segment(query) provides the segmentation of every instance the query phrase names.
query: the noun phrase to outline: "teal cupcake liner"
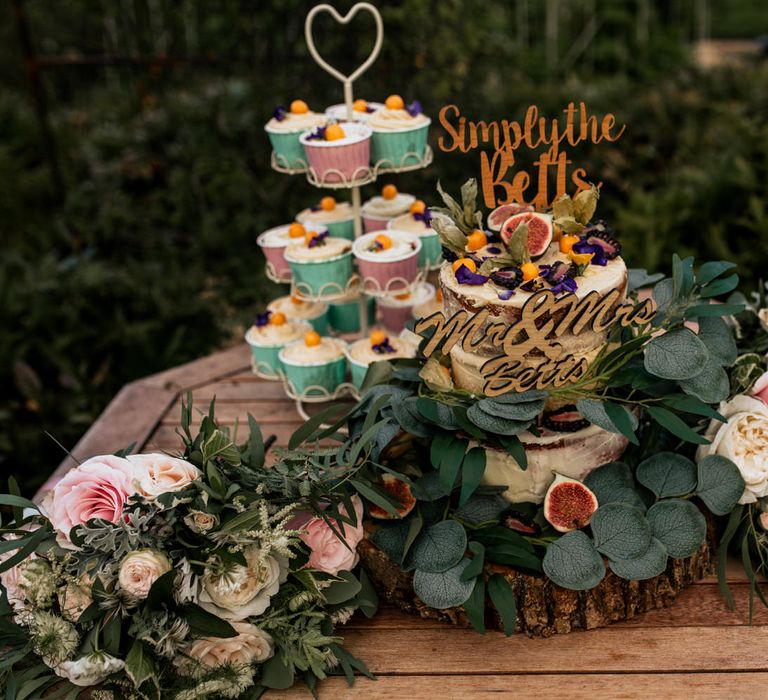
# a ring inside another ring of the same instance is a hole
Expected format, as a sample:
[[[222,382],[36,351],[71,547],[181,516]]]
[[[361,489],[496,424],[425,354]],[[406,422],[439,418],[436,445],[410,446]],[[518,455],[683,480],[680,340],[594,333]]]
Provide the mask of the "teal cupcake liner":
[[[360,301],[356,299],[352,301],[336,303],[332,302],[329,304],[328,319],[331,329],[343,333],[355,333],[360,332]],[[376,308],[374,297],[367,297],[365,301],[367,313],[367,321],[368,325],[374,324]]]
[[[357,389],[361,389],[370,365],[366,365],[360,364],[349,358],[349,363],[351,370],[351,382]]]
[[[314,318],[309,318],[305,319],[312,327],[316,331],[322,336],[326,334],[329,326],[329,310],[327,307],[322,313]]]
[[[254,369],[262,376],[266,378],[272,375],[272,378],[279,379],[283,368],[282,364],[279,359],[279,354],[283,346],[258,346],[249,344],[252,353]]]
[[[420,236],[422,246],[419,255],[418,264],[420,268],[428,267],[432,268],[442,263],[442,248],[439,236],[436,232],[424,235]]]
[[[302,131],[297,132],[277,133],[267,131],[267,133],[276,156],[277,164],[284,168],[298,169],[299,168],[305,169],[307,166],[307,159],[302,144],[298,141]]]
[[[329,222],[324,224],[328,230],[330,236],[334,237],[343,238],[347,240],[354,241],[355,237],[354,226],[354,219],[350,219],[346,220],[342,220],[337,222]]]
[[[395,131],[391,132],[379,131],[373,131],[371,146],[371,159],[374,164],[384,161],[386,167],[398,167],[417,164],[422,161],[426,147],[429,124],[407,131]]]
[[[281,362],[286,376],[297,396],[311,397],[334,393],[340,384],[344,383],[345,379],[347,363],[345,355],[324,364],[297,365]]]
[[[298,262],[288,260],[293,276],[293,282],[300,292],[308,291],[316,296],[340,294],[345,292],[347,285],[353,274],[353,267],[352,252],[348,251],[340,256],[326,260]]]

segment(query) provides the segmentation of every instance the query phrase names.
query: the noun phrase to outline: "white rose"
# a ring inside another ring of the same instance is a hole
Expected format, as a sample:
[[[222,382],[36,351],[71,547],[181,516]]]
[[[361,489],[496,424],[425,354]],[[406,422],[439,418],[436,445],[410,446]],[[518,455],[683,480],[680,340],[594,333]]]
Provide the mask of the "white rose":
[[[171,562],[165,554],[156,550],[145,549],[132,552],[126,555],[121,562],[118,579],[123,590],[140,599],[146,598],[153,583],[163,575],[172,569]]]
[[[218,517],[213,514],[200,511],[191,511],[188,515],[184,517],[184,523],[194,532],[200,534],[208,532],[217,526],[219,521]]]
[[[53,669],[59,676],[65,678],[75,686],[85,687],[97,685],[113,674],[123,670],[125,662],[103,652],[95,652],[75,660],[62,662]]]
[[[706,437],[711,440],[711,444],[701,446],[696,453],[698,459],[710,454],[718,454],[731,460],[736,464],[746,485],[739,502],[743,504],[756,502],[757,499],[768,495],[768,406],[760,400],[748,396],[738,395],[731,400],[720,405],[718,410],[727,420],[727,424],[712,419],[706,433]]]
[[[270,555],[262,559],[259,547],[251,547],[243,552],[248,566],[236,565],[219,574],[213,571],[206,571],[202,576],[198,598],[198,604],[206,610],[227,620],[243,620],[248,617],[262,614],[269,606],[270,598],[278,592],[281,583],[287,579],[287,561],[279,555]]]
[[[252,624],[243,622],[231,623],[238,635],[230,638],[202,638],[191,642],[174,662],[182,675],[203,675],[206,671],[226,665],[240,667],[265,661],[273,656],[274,648],[272,636]]]
[[[157,453],[132,455],[125,458],[134,466],[135,472],[134,485],[138,493],[150,500],[165,493],[175,492],[183,489],[201,477],[201,471],[196,467],[187,461]]]

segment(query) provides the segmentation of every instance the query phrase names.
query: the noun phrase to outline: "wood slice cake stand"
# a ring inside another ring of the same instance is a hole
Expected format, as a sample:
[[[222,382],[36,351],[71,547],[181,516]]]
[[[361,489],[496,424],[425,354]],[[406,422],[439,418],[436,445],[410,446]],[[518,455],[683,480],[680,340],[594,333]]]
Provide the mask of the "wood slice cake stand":
[[[697,553],[690,557],[669,560],[666,571],[656,577],[642,581],[631,581],[618,577],[607,567],[606,575],[599,585],[586,591],[573,591],[557,586],[545,576],[537,577],[525,574],[505,566],[486,564],[486,574],[503,574],[515,593],[518,614],[515,632],[534,637],[547,637],[580,629],[589,630],[632,618],[641,613],[671,605],[682,590],[712,571],[717,543],[716,530],[712,517],[706,512],[708,526],[707,539]],[[361,560],[381,597],[405,611],[417,614],[426,619],[434,619],[469,627],[469,621],[462,606],[439,610],[428,607],[414,592],[412,573],[404,571],[369,540],[365,539],[358,547]],[[485,620],[487,629],[503,630],[502,622],[492,605],[487,601]]]

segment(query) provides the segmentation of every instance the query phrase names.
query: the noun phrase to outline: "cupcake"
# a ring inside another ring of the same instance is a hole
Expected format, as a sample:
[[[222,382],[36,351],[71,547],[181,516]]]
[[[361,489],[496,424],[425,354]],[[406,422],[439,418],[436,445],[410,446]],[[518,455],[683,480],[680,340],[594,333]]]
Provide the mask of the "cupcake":
[[[346,343],[338,339],[322,336],[315,331],[309,331],[303,338],[288,345],[280,351],[279,358],[294,394],[299,397],[323,396],[333,394],[340,384],[344,382],[346,371]]]
[[[307,161],[317,184],[328,183],[347,183],[370,176],[370,153],[371,131],[365,124],[353,122],[344,122],[339,124],[318,127],[301,135],[299,140],[304,148]]]
[[[258,314],[252,326],[246,333],[245,338],[252,352],[252,362],[254,371],[261,376],[278,379],[283,369],[278,357],[281,349],[286,345],[302,337],[312,329],[308,322],[301,320],[287,320],[285,313],[268,311],[262,314]]]
[[[328,120],[325,115],[312,112],[303,100],[294,100],[287,111],[282,105],[274,110],[273,117],[264,127],[270,140],[278,167],[292,169],[306,169],[307,163],[303,147],[299,140],[302,133],[325,124]]]
[[[322,334],[326,332],[328,325],[329,307],[325,302],[304,300],[297,296],[284,296],[276,299],[269,303],[267,308],[269,311],[283,313],[290,321],[304,321],[309,323],[313,329]]]
[[[373,132],[371,146],[371,157],[374,164],[381,162],[388,167],[400,167],[410,165],[417,165],[422,162],[426,148],[428,128],[431,120],[422,113],[420,103],[415,101],[406,107],[403,98],[398,95],[392,95],[387,98],[384,109],[376,111],[367,122]]]
[[[418,275],[418,259],[422,244],[418,236],[405,232],[391,230],[384,232],[373,232],[365,234],[354,241],[352,250],[356,259],[365,290],[372,293],[384,293],[409,290]]]
[[[402,331],[408,321],[415,315],[413,311],[416,306],[422,306],[435,297],[435,287],[431,284],[424,282],[417,285],[413,291],[381,298],[376,301],[379,309],[382,322],[391,331],[395,333]]]
[[[284,282],[291,282],[291,270],[284,257],[284,251],[291,242],[298,238],[305,238],[307,231],[306,227],[299,223],[292,223],[276,227],[265,231],[257,237],[257,243],[260,247],[267,261],[268,266],[271,266],[273,277]],[[311,229],[319,233],[328,232],[325,227],[318,225],[313,225]]]
[[[315,206],[302,210],[296,217],[297,221],[307,226],[321,226],[327,228],[330,236],[354,241],[355,229],[354,225],[355,217],[351,205],[347,202],[340,202],[331,196],[324,196]]]
[[[412,308],[412,315],[414,319],[419,320],[430,316],[438,312],[443,312],[444,308],[442,292],[440,288],[435,289],[433,285],[426,285],[433,288],[433,292],[432,297],[423,302],[415,304]]]
[[[376,308],[375,301],[372,297],[364,297],[357,287],[347,295],[341,299],[329,302],[328,319],[330,327],[334,331],[342,333],[358,333],[361,329],[361,304],[364,305],[367,326],[374,324]]]
[[[352,255],[352,243],[346,239],[331,237],[326,234],[319,234],[310,231],[302,242],[290,244],[285,251],[285,258],[291,268],[294,285],[301,296],[336,296],[345,294],[353,274]]]
[[[352,383],[359,389],[362,385],[370,365],[378,361],[399,358],[407,358],[414,357],[416,353],[416,347],[409,342],[400,338],[389,337],[382,330],[374,330],[369,337],[361,339],[350,345],[347,354],[351,369]]]
[[[388,228],[396,230],[405,231],[419,235],[422,245],[418,263],[419,267],[431,269],[439,267],[442,262],[442,248],[439,236],[431,225],[431,216],[423,200],[416,200],[410,207],[408,212],[393,219],[388,223]]]
[[[375,196],[364,203],[361,210],[365,232],[377,231],[387,228],[392,219],[408,212],[410,208],[416,200],[413,195],[399,193],[395,185],[387,184],[381,189],[381,195]]]
[[[352,121],[367,122],[371,115],[385,106],[381,103],[373,102],[368,102],[362,99],[356,99],[353,104]],[[338,104],[328,107],[325,111],[327,118],[337,121],[349,121],[349,116],[347,110],[346,104]]]

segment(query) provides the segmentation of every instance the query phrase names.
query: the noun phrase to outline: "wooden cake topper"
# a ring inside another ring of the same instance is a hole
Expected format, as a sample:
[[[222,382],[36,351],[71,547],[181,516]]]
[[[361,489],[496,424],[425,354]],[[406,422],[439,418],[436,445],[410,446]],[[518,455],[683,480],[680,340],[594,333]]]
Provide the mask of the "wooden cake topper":
[[[564,148],[577,146],[582,143],[599,143],[604,140],[614,142],[625,132],[626,125],[618,125],[613,114],[606,114],[601,117],[590,115],[584,101],[577,105],[571,101],[565,111],[565,123],[540,116],[536,105],[529,106],[523,121],[468,121],[456,105],[446,105],[439,111],[439,121],[446,133],[438,138],[439,149],[447,153],[457,150],[464,153],[481,148],[480,158],[482,191],[486,207],[492,209],[499,205],[515,202],[534,205],[539,211],[549,209],[554,201],[565,193],[568,168],[573,164]],[[537,170],[534,176],[523,170],[516,171],[509,181],[505,180],[515,163],[515,152],[521,148],[535,149],[545,147],[534,164]],[[571,180],[579,192],[591,186],[586,180],[587,174],[584,168],[576,167],[571,173]],[[556,179],[556,190],[553,196],[548,195],[548,178],[553,167]],[[526,196],[526,192],[532,184],[536,189],[535,197]],[[484,148],[492,150],[492,154],[487,153]],[[503,195],[497,197],[499,188]]]
[[[513,324],[487,323],[490,313],[487,308],[473,314],[465,310],[459,311],[448,319],[443,312],[437,312],[417,322],[414,330],[419,333],[435,329],[424,348],[424,356],[429,357],[438,349],[446,356],[457,343],[466,352],[474,352],[482,343],[489,343],[501,351],[483,364],[480,371],[484,381],[483,393],[489,396],[560,386],[577,380],[583,376],[589,366],[587,360],[566,352],[560,339],[564,334],[578,335],[586,330],[599,333],[605,332],[617,324],[626,327],[632,324],[645,325],[653,319],[655,312],[652,301],[646,300],[638,304],[624,303],[617,306],[621,295],[617,289],[601,296],[595,290],[580,298],[574,292],[558,296],[549,290],[542,290],[532,295],[522,306],[520,320]],[[523,364],[524,358],[532,356],[543,361],[534,366]]]

